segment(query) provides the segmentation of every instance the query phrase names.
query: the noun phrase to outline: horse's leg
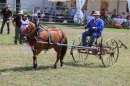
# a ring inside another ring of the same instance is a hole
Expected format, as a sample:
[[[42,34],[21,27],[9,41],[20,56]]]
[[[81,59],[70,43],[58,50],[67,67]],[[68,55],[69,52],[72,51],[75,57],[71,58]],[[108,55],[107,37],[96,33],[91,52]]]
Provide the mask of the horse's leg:
[[[61,51],[63,47],[62,47],[60,51],[60,66],[63,67],[63,58],[61,58],[62,54],[61,52],[63,51]]]
[[[60,66],[63,67],[63,59],[67,51],[67,46],[62,46],[60,57]]]
[[[37,49],[33,50],[33,68],[36,69],[38,67],[37,62],[37,57],[42,50],[40,49],[35,50]]]
[[[63,59],[60,58],[60,66],[63,67]]]
[[[36,54],[36,50],[32,50],[33,52],[33,68],[36,69],[38,67],[37,62],[37,56],[34,54]]]
[[[55,70],[57,67],[57,65],[61,55],[61,47],[59,50],[59,46],[58,48],[54,48],[57,53],[57,58],[55,63],[53,67]]]

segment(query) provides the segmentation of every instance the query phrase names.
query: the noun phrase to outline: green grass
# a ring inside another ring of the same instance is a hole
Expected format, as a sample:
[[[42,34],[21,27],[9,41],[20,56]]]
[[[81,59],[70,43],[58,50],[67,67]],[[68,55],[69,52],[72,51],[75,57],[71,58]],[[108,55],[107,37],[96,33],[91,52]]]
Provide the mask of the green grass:
[[[68,51],[64,59],[64,64],[66,65],[62,68],[61,68],[58,63],[58,67],[55,71],[52,67],[56,59],[56,54],[54,50],[53,49],[49,50],[46,54],[44,54],[44,50],[38,57],[38,64],[39,66],[37,70],[32,70],[32,60],[33,62],[32,56],[32,52],[30,51],[22,51],[22,49],[23,45],[17,44],[19,45],[13,45],[14,41],[14,28],[11,24],[11,33],[10,35],[6,35],[7,28],[5,26],[3,35],[0,35],[0,86],[130,86],[130,58],[129,60],[130,53],[129,55],[130,49],[129,50],[130,44],[130,30],[128,29],[105,28],[102,35],[105,43],[106,40],[110,38],[114,38],[116,41],[121,40],[128,48],[129,49],[125,49],[124,47],[120,48],[120,53],[119,58],[117,62],[113,67],[109,68],[104,68],[101,61],[98,57],[90,55],[87,60],[83,63],[75,63],[72,58],[70,54],[70,48],[72,47],[68,47]],[[81,34],[84,30],[83,26],[67,25],[43,24],[43,27],[47,27],[54,26],[63,29],[63,30],[67,35],[69,45],[70,43],[71,45],[75,37]]]

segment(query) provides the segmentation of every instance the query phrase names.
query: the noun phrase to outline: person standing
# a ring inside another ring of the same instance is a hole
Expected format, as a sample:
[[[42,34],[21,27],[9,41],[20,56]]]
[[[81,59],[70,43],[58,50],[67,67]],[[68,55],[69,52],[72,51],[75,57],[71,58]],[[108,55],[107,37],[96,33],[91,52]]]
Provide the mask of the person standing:
[[[4,10],[0,11],[2,12],[0,13],[3,19],[0,33],[1,35],[3,33],[3,29],[6,22],[7,24],[8,30],[7,34],[9,35],[10,33],[10,29],[9,24],[10,26],[9,22],[9,18],[10,20],[12,16],[12,13],[9,9],[9,5],[6,5]]]
[[[33,12],[32,17],[32,22],[37,16],[37,9],[39,8],[36,7],[34,8],[32,14]]]
[[[22,44],[22,40],[23,42],[22,37],[22,31],[20,30],[21,24],[21,19],[24,15],[23,16],[23,11],[20,11],[18,14],[18,16],[12,20],[12,22],[15,28],[15,35],[14,44],[17,45],[18,36],[20,35],[19,42],[21,44]]]
[[[84,26],[88,28],[88,31],[83,32],[82,35],[82,40],[83,46],[86,46],[91,47],[94,42],[94,41],[96,37],[100,37],[102,34],[102,32],[104,28],[104,22],[101,18],[100,20],[100,15],[101,15],[99,11],[96,11],[93,13],[94,19],[91,20]],[[91,36],[90,41],[89,43],[86,42],[86,38],[87,36]],[[88,44],[88,45],[87,46],[87,44]]]

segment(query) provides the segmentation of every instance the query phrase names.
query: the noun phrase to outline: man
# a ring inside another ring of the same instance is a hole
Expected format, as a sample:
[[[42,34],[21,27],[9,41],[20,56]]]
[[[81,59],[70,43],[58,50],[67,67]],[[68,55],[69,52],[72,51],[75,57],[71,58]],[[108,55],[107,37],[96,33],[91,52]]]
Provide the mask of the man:
[[[49,21],[51,22],[55,19],[54,14],[55,16],[55,10],[54,12],[53,8],[52,6],[48,12],[49,12]]]
[[[3,29],[6,22],[7,24],[8,30],[7,34],[9,35],[10,33],[9,20],[12,16],[12,13],[9,9],[9,5],[6,5],[4,10],[1,11],[1,15],[3,19],[1,30],[0,34],[4,33],[3,32]]]
[[[59,8],[58,8],[55,13],[56,16],[62,16],[62,10]]]
[[[48,14],[54,16],[54,12],[56,12],[52,9],[54,8],[52,6],[48,12],[50,13]]]
[[[74,12],[71,8],[69,13],[70,17],[74,17],[75,11]]]
[[[67,23],[67,19],[69,16],[69,12],[68,8],[65,8],[65,10],[63,10],[63,14],[64,18],[63,24]]]
[[[96,11],[93,13],[94,19],[90,20],[85,26],[85,27],[89,28],[88,31],[83,32],[82,35],[82,40],[83,46],[86,46],[91,47],[96,37],[100,37],[102,34],[102,33],[104,26],[104,22],[101,18],[100,20],[100,15],[101,15],[99,11]],[[91,36],[90,41],[87,46],[86,38],[87,36]]]
[[[22,44],[22,33],[20,29],[21,25],[21,19],[23,16],[23,11],[20,11],[18,14],[18,16],[12,20],[12,22],[15,28],[15,35],[14,44],[17,45],[18,36],[20,35],[20,39],[19,40],[20,44]]]

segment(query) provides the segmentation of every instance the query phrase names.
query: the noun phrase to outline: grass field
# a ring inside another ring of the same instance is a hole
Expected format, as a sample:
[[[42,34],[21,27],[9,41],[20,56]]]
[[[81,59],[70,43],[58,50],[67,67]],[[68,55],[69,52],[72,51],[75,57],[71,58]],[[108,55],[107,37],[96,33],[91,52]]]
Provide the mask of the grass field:
[[[89,56],[87,60],[83,63],[75,63],[72,58],[70,54],[70,48],[72,47],[68,47],[68,51],[64,59],[64,65],[65,65],[62,69],[58,64],[58,68],[56,70],[52,69],[52,67],[56,59],[56,54],[53,49],[49,50],[46,54],[44,54],[44,50],[38,57],[38,64],[39,66],[37,70],[32,70],[32,52],[30,51],[23,51],[22,49],[23,45],[17,44],[19,45],[13,45],[14,41],[14,28],[11,24],[11,33],[10,35],[6,35],[7,29],[5,25],[4,32],[0,37],[0,86],[130,86],[130,35],[130,29],[126,29],[104,28],[103,35],[104,42],[110,38],[114,38],[118,43],[118,40],[121,40],[128,48],[129,49],[125,49],[124,47],[120,48],[120,53],[119,58],[116,64],[112,67],[108,68],[104,68],[100,59],[95,56]],[[54,26],[63,29],[63,30],[67,35],[68,39],[68,43],[71,44],[76,36],[80,35],[84,30],[83,26],[67,25],[60,25],[44,24],[43,27],[47,27]]]

